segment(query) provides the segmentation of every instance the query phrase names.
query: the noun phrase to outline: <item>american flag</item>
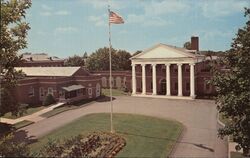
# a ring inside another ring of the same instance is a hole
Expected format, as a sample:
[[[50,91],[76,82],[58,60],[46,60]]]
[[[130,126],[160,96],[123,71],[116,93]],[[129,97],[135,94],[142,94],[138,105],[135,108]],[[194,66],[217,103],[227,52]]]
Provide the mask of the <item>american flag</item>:
[[[124,22],[123,18],[116,13],[115,13],[112,11],[110,11],[109,18],[109,23],[118,24],[123,24]]]

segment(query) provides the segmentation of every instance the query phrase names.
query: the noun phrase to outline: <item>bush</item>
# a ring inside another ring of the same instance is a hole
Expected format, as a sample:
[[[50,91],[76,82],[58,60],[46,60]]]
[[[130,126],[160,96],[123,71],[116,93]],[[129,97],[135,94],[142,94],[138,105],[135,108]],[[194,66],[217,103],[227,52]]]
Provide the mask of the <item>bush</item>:
[[[30,156],[30,152],[28,147],[26,143],[22,142],[15,141],[14,139],[14,135],[11,133],[6,135],[1,138],[0,139],[0,157],[26,157]]]
[[[109,133],[95,133],[95,132],[85,137],[83,135],[79,135],[75,137],[68,139],[61,141],[63,140],[58,140],[54,141],[50,140],[49,141],[47,145],[43,147],[37,155],[39,157],[92,157],[114,157],[126,144],[125,139],[115,134]]]
[[[43,105],[48,106],[46,105],[50,105],[56,103],[56,101],[52,95],[50,94],[48,94],[43,102]]]

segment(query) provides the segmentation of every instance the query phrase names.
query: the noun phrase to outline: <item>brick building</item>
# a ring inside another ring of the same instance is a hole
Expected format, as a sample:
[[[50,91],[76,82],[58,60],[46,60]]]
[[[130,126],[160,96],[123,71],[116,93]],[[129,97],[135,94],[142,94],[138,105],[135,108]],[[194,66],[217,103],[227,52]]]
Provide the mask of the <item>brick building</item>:
[[[191,50],[163,44],[158,44],[154,46],[131,58],[132,62],[132,71],[113,71],[111,81],[112,79],[112,87],[117,88],[125,88],[129,91],[132,92],[132,96],[153,97],[167,98],[186,99],[192,99],[198,97],[206,97],[215,95],[216,92],[214,87],[206,82],[213,76],[210,70],[210,62],[217,59],[209,58],[201,54],[200,55],[198,37],[191,37]],[[102,87],[109,88],[109,71],[96,71],[92,73],[101,74],[102,80]]]
[[[59,67],[64,66],[65,59],[61,59],[55,56],[49,56],[48,54],[44,53],[39,53],[35,54],[29,53],[23,53],[23,62],[18,66],[23,67]]]
[[[82,68],[80,67],[16,67],[16,70],[22,70],[26,75],[26,77],[18,81],[18,85],[15,90],[15,94],[17,99],[19,103],[24,103],[32,105],[37,104],[41,104],[47,95],[51,93],[57,101],[70,102],[78,101],[84,99],[96,98],[100,96],[101,92],[101,77],[98,75],[91,74]]]

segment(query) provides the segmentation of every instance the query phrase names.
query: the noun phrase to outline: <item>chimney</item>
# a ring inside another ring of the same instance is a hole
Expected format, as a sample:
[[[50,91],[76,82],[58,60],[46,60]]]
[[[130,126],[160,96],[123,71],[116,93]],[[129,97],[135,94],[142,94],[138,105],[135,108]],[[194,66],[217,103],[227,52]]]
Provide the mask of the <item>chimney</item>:
[[[199,37],[195,36],[192,36],[191,39],[191,50],[194,50],[199,51]]]

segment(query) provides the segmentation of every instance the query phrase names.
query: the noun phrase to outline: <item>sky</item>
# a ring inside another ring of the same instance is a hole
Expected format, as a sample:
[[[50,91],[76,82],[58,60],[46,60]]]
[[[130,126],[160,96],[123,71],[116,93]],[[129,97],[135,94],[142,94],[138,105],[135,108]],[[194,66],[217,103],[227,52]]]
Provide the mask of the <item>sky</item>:
[[[111,10],[123,17],[125,24],[111,25],[111,35],[112,47],[116,49],[128,50],[131,54],[138,50],[144,50],[153,46],[156,44],[161,43],[182,47],[185,42],[190,41],[191,36],[199,36],[200,46],[200,50],[206,50],[223,51],[229,49],[232,41],[236,34],[238,29],[244,26],[247,20],[244,16],[244,7],[250,7],[250,0],[32,0],[32,5],[27,12],[26,19],[31,28],[28,32],[27,42],[28,41],[27,48],[21,51],[22,53],[26,52],[39,53],[47,53],[51,56],[57,56],[63,58],[76,54],[81,56],[85,51],[89,54],[100,48],[109,46],[108,21],[108,4],[110,4]]]

